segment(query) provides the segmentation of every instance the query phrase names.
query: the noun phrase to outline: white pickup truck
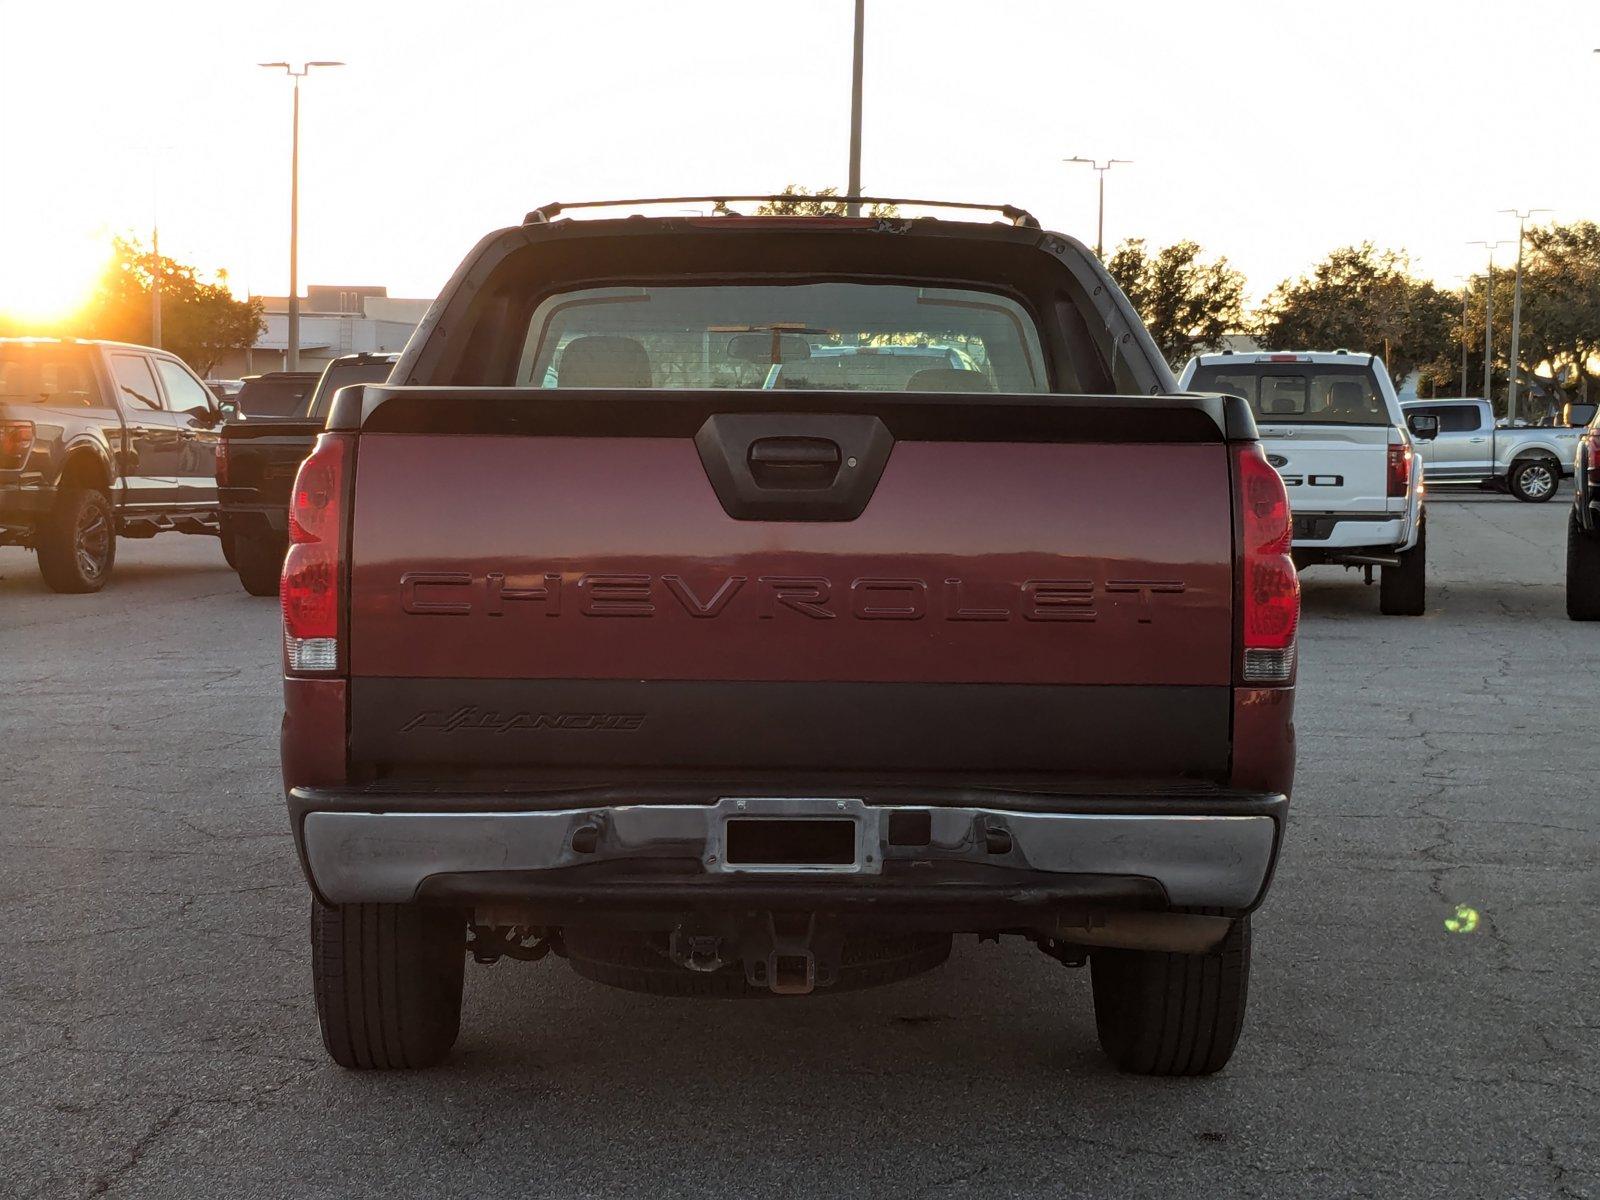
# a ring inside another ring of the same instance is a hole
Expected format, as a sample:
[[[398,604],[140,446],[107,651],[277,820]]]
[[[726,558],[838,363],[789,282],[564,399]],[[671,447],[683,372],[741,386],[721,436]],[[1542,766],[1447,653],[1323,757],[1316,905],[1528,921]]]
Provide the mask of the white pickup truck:
[[[1428,479],[1434,483],[1488,484],[1506,489],[1519,500],[1534,503],[1547,502],[1557,493],[1562,476],[1571,476],[1578,443],[1596,410],[1595,405],[1568,403],[1562,413],[1563,424],[1553,426],[1497,427],[1491,405],[1481,398],[1414,400],[1401,406],[1408,421],[1420,415],[1438,417],[1438,433],[1425,450]]]
[[[1422,615],[1426,598],[1426,552],[1422,471],[1414,441],[1427,439],[1437,423],[1424,418],[1408,428],[1385,364],[1374,355],[1338,352],[1217,353],[1191,358],[1179,378],[1180,390],[1232,394],[1246,399],[1255,414],[1263,447],[1287,486],[1293,517],[1293,555],[1297,567],[1328,564],[1362,568],[1369,584],[1380,568],[1380,611],[1387,615]]]

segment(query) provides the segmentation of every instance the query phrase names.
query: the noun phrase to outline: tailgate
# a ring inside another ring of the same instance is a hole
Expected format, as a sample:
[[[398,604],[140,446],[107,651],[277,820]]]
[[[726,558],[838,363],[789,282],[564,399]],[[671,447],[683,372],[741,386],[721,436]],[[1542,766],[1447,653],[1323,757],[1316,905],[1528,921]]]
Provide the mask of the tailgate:
[[[1285,482],[1292,509],[1295,513],[1345,514],[1382,514],[1389,510],[1387,463],[1391,430],[1386,426],[1274,426],[1262,425],[1261,443]],[[1392,501],[1396,511],[1404,511],[1405,501],[1403,496]]]
[[[352,756],[370,767],[647,768],[1217,774],[1227,771],[1232,650],[1232,506],[1227,445],[1202,412],[1162,413],[1153,401],[1031,397],[1011,411],[1002,397],[925,407],[864,397],[800,397],[819,412],[733,412],[774,398],[665,396],[637,402],[501,397],[426,401],[401,394],[369,415],[359,440],[351,544]]]
[[[230,421],[222,426],[219,487],[223,503],[240,505],[267,504],[286,509],[290,490],[300,463],[310,452],[322,427],[321,423],[294,419],[255,418],[245,421]]]

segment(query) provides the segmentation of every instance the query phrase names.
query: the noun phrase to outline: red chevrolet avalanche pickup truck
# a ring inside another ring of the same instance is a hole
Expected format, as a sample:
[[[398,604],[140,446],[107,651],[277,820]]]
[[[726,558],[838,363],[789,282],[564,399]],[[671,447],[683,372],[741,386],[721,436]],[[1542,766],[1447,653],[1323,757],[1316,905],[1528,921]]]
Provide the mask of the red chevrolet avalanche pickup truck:
[[[1090,966],[1099,1041],[1120,1068],[1147,1074],[1211,1073],[1230,1059],[1244,1018],[1252,914],[1271,881],[1291,793],[1297,592],[1284,487],[1260,449],[1249,409],[1234,397],[1180,393],[1129,302],[1086,248],[1009,208],[1010,221],[730,215],[572,219],[554,205],[478,243],[418,330],[387,384],[343,389],[294,487],[282,588],[285,658],[284,781],[295,840],[312,892],[314,987],[327,1052],[347,1068],[411,1068],[440,1060],[457,1039],[466,952],[482,962],[557,956],[589,980],[661,995],[739,997],[834,991],[900,980],[944,963],[955,935],[1020,936],[1068,966]],[[880,362],[901,347],[938,347],[925,370]]]

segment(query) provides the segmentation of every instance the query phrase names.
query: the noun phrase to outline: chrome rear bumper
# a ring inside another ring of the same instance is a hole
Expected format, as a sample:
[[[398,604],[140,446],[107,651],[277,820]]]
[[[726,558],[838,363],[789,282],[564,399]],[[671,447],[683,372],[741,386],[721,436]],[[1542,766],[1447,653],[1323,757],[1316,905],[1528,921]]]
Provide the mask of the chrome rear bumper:
[[[1155,880],[1172,905],[1246,909],[1258,902],[1269,880],[1276,854],[1283,797],[1261,797],[1272,813],[1137,811],[1105,811],[1103,804],[1072,812],[1021,811],[998,807],[874,804],[855,797],[727,797],[710,804],[641,803],[531,811],[393,811],[318,811],[313,798],[296,790],[304,816],[298,831],[306,867],[317,893],[331,903],[412,901],[429,877],[558,871],[568,868],[667,859],[698,861],[697,890],[703,893],[720,875],[735,887],[756,877],[771,881],[852,882],[858,889],[904,876],[912,864],[1001,868],[998,875],[1020,872]],[[849,822],[854,850],[823,863],[729,863],[728,821],[769,819]]]

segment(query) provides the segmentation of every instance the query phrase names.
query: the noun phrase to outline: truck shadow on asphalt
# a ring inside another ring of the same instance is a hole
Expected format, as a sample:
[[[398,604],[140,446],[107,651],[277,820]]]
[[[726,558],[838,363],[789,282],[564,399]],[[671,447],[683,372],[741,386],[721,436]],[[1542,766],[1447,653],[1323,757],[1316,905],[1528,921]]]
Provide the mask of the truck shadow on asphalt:
[[[1006,1064],[990,1083],[1013,1087],[1029,1071],[1124,1079],[1097,1047],[1087,969],[1068,970],[1015,938],[995,947],[958,935],[948,964],[888,986],[831,995],[820,992],[807,997],[713,1000],[650,996],[616,989],[578,978],[563,963],[548,961],[525,973],[509,962],[468,975],[462,1038],[438,1076],[471,1076],[474,1086],[516,1083],[527,1072],[587,1090],[609,1074],[623,1082],[645,1063],[672,1078],[717,1078],[729,1086],[800,1087],[820,1075],[852,1080],[951,1072],[975,1084],[991,1067]]]
[[[1314,637],[1319,620],[1368,619],[1402,629],[1410,625],[1484,618],[1497,619],[1512,617],[1557,621],[1566,626],[1564,580],[1557,578],[1546,581],[1432,582],[1428,588],[1428,612],[1421,618],[1389,617],[1380,614],[1378,585],[1364,586],[1357,571],[1342,576],[1325,570],[1313,575],[1302,575],[1302,634]]]
[[[147,561],[131,560],[120,552],[108,581],[100,592],[77,596],[59,596],[64,601],[90,602],[109,601],[119,592],[157,587],[180,580],[204,580],[209,592],[214,583],[233,581],[235,589],[243,596],[232,571],[217,551],[216,561]],[[44,583],[32,554],[16,548],[0,548],[0,597],[49,597],[55,595]]]

